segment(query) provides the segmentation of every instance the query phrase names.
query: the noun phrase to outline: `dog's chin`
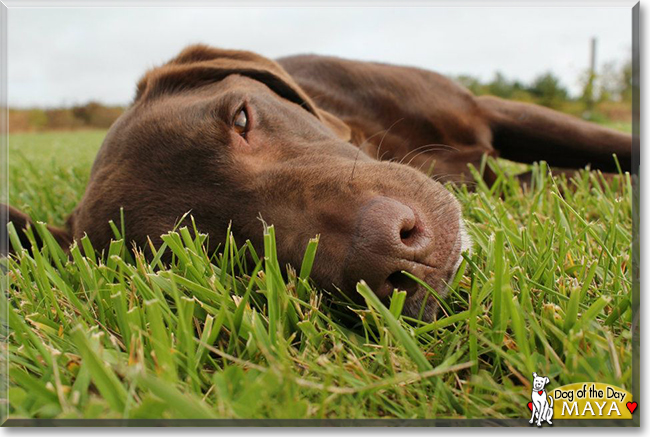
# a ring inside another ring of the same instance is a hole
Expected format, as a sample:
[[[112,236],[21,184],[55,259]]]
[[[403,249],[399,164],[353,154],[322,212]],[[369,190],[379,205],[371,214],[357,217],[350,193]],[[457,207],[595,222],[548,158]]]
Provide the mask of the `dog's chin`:
[[[434,297],[430,295],[424,287],[420,286],[416,292],[416,293],[406,298],[402,312],[404,316],[423,321],[428,323],[433,321],[439,310],[439,305]]]

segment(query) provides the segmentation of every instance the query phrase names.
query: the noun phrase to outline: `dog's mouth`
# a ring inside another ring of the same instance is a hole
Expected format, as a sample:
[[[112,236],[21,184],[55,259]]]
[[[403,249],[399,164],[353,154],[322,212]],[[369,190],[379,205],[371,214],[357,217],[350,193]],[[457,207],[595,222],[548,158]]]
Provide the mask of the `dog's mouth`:
[[[464,259],[462,254],[471,252],[471,239],[467,233],[462,219],[459,219],[459,226],[457,248],[458,257],[447,275],[441,274],[440,267],[430,262],[421,262],[413,261],[409,267],[392,273],[388,276],[376,293],[381,298],[387,301],[395,289],[401,290],[407,293],[403,314],[409,317],[429,321],[433,319],[439,307],[439,300],[443,298],[448,294],[451,283]]]
[[[422,285],[402,271],[396,271],[388,276],[385,282],[377,292],[378,296],[385,296],[391,293],[395,288],[406,292],[408,296],[413,296]]]
[[[428,264],[414,261],[407,266],[388,275],[383,284],[374,291],[380,298],[385,299],[392,295],[393,290],[397,289],[402,291],[406,291],[408,297],[412,297],[423,287],[422,282],[432,287],[435,285],[435,271],[434,267]],[[418,278],[419,280],[413,278]]]
[[[444,289],[440,291],[440,282],[437,278],[431,267],[427,267],[430,273],[419,280],[414,280],[412,276],[420,277],[412,272],[402,271],[396,272],[390,275],[387,279],[381,290],[376,294],[387,296],[383,299],[388,305],[390,297],[395,289],[406,292],[407,294],[403,309],[403,314],[408,317],[425,321],[429,321],[433,319],[439,305],[438,300],[440,294],[444,295],[446,290],[447,285],[443,284]]]

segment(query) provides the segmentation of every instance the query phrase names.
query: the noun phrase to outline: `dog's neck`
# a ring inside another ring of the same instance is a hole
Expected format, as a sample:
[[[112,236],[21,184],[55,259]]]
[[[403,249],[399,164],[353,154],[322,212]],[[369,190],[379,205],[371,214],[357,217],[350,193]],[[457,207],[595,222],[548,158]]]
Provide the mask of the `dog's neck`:
[[[532,392],[533,394],[535,393],[539,393],[540,391],[545,392],[545,389],[542,389],[538,390],[533,388]],[[542,394],[544,394],[543,392]]]

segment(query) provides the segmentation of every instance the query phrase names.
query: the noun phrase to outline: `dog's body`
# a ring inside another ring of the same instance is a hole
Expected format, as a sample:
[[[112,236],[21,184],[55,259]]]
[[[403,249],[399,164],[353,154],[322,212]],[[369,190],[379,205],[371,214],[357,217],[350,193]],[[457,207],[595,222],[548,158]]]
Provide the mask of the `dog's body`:
[[[544,388],[550,381],[548,377],[544,377],[538,376],[534,371],[533,376],[533,384],[531,397],[532,405],[532,412],[530,421],[531,425],[537,418],[537,425],[539,428],[544,420],[550,425],[552,425],[553,411],[553,398],[547,394]]]
[[[436,73],[416,68],[347,60],[330,57],[307,55],[279,59],[280,63],[317,104],[346,123],[351,128],[351,142],[376,159],[403,162],[429,173],[437,180],[458,182],[472,180],[467,164],[479,167],[483,155],[497,156],[525,163],[544,160],[551,166],[576,169],[589,165],[607,172],[618,171],[611,154],[616,153],[626,172],[631,168],[631,137],[540,106],[509,101],[491,96],[477,97],[453,81]],[[488,172],[486,182],[491,183],[492,174]]]
[[[468,245],[458,202],[435,180],[459,182],[470,179],[467,164],[478,166],[484,154],[526,162],[543,159],[553,166],[577,168],[587,165],[615,172],[614,152],[626,171],[631,168],[631,137],[542,107],[489,97],[475,97],[465,89],[440,75],[419,69],[309,55],[281,59],[277,63],[253,53],[192,46],[165,65],[149,71],[140,82],[134,103],[110,130],[96,158],[87,190],[67,224],[68,231],[52,229],[62,243],[88,235],[96,248],[107,248],[113,234],[107,222],[120,220],[120,207],[124,209],[127,239],[146,249],[148,237],[158,244],[160,235],[170,230],[181,216],[190,210],[201,230],[208,233],[213,247],[218,244],[230,222],[236,239],[250,239],[256,247],[262,247],[260,217],[277,228],[280,261],[298,266],[309,237],[322,235],[312,277],[323,288],[339,288],[355,296],[355,283],[364,278],[380,297],[387,298],[395,287],[409,291],[404,313],[415,316],[428,292],[399,273],[405,269],[424,280],[442,295]],[[17,210],[9,209],[9,220],[27,221]],[[436,305],[430,298],[424,314],[430,320]]]

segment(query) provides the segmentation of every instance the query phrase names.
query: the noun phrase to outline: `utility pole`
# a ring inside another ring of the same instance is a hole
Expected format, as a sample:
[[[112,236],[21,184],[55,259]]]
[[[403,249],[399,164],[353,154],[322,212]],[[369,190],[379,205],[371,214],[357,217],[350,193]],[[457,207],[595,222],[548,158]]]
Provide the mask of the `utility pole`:
[[[584,93],[584,97],[587,111],[591,112],[593,110],[595,102],[594,93],[594,84],[596,76],[596,54],[597,40],[595,37],[591,37],[591,42],[590,65],[588,81]]]
[[[595,75],[596,71],[596,54],[597,40],[594,36],[591,39],[591,56],[590,69],[591,75]]]

